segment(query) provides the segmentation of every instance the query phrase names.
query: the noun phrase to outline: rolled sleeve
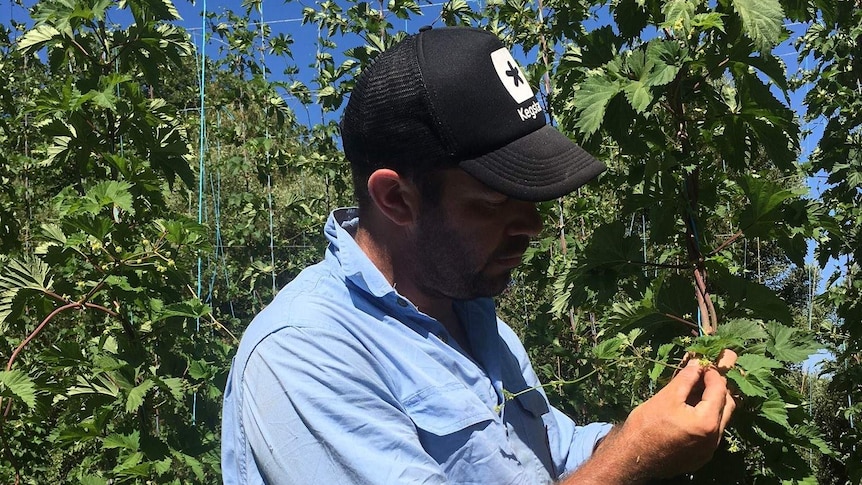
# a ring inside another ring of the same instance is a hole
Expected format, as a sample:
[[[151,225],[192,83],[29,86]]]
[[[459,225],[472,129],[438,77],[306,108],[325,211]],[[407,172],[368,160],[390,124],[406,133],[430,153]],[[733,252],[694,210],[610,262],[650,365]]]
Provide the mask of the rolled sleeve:
[[[553,422],[553,426],[548,426],[549,443],[559,475],[558,479],[563,477],[573,472],[590,458],[598,442],[608,434],[614,425],[607,423],[592,423],[581,426],[576,425],[574,421],[562,412],[552,407],[548,419]]]

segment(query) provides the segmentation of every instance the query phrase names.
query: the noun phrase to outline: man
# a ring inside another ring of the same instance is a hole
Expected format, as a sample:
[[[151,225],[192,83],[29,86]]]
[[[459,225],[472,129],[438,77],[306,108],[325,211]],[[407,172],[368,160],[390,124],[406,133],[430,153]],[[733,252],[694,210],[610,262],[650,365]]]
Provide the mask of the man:
[[[324,261],[301,272],[248,327],[233,364],[224,400],[223,467],[225,483],[330,484],[547,484],[633,484],[694,470],[709,460],[735,407],[719,370],[690,363],[658,394],[635,410],[621,426],[597,423],[579,426],[549,404],[522,346],[510,328],[496,318],[492,297],[503,291],[530,240],[542,227],[534,202],[562,196],[598,175],[605,167],[550,126],[516,62],[493,34],[470,28],[425,29],[382,54],[359,77],[341,123],[344,148],[351,165],[359,208],[335,210],[324,229],[330,243]],[[720,365],[731,366],[736,358],[729,353]]]

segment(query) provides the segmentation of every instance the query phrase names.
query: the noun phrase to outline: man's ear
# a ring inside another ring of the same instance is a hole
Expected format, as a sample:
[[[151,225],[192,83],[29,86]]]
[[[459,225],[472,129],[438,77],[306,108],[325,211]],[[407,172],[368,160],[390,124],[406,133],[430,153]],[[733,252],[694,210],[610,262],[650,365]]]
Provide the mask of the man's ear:
[[[420,203],[420,195],[418,189],[411,181],[390,169],[378,169],[371,174],[367,183],[368,192],[376,208],[387,218],[397,225],[403,226],[415,222],[418,218]]]

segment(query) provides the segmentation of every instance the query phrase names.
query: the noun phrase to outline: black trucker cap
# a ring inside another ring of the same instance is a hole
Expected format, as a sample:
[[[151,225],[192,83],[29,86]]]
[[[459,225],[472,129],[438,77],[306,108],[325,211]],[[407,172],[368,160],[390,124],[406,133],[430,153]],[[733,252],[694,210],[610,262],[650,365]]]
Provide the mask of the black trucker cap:
[[[394,161],[423,163],[430,166],[459,167],[493,189],[516,199],[531,201],[551,200],[573,191],[605,170],[605,166],[546,122],[545,113],[517,63],[499,39],[490,32],[468,27],[447,27],[438,29],[423,29],[382,53],[360,74],[345,110],[341,124],[342,140],[346,156],[353,164],[360,164],[371,169],[386,167]]]

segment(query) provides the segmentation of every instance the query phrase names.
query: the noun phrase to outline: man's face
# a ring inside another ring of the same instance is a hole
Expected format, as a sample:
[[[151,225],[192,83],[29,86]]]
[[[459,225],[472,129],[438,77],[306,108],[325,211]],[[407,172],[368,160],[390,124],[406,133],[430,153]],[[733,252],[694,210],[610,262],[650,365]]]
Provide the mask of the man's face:
[[[459,168],[443,171],[441,200],[435,207],[423,207],[416,226],[415,240],[418,286],[428,294],[456,299],[496,296],[508,286],[512,270],[519,264],[531,238],[541,230],[541,222],[534,203],[512,199],[489,188]]]

